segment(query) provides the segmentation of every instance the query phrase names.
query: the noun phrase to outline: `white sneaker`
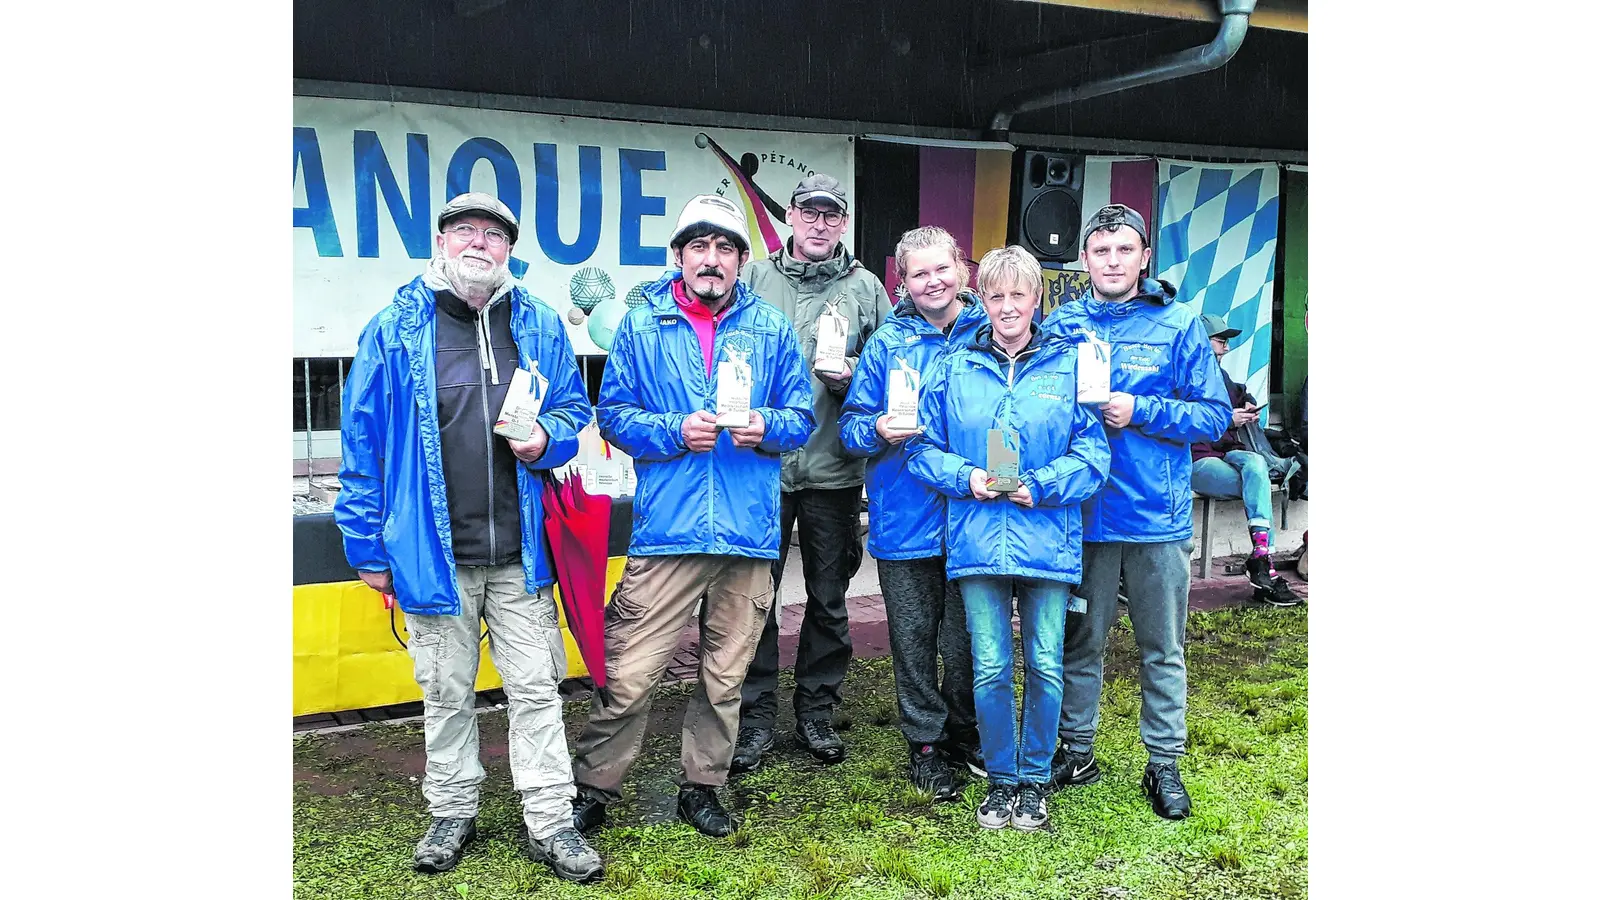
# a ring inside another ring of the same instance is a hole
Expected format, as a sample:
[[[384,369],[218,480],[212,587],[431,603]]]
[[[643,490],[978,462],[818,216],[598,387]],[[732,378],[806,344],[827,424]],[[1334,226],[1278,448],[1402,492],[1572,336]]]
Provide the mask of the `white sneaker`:
[[[1012,813],[1015,802],[1017,789],[1015,785],[1003,784],[991,784],[986,797],[976,810],[977,822],[986,829],[1004,829],[1012,822]]]

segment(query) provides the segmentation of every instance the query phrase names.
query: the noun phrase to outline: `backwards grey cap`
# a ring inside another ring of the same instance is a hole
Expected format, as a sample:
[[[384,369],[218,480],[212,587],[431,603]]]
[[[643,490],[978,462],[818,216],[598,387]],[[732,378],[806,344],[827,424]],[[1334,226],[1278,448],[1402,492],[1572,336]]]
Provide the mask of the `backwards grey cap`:
[[[465,214],[480,214],[499,220],[506,228],[510,242],[513,244],[517,241],[519,230],[518,222],[508,207],[497,198],[489,194],[480,192],[467,192],[454,197],[441,208],[436,223],[437,229],[442,233],[446,221]]]
[[[848,211],[844,187],[840,181],[832,176],[822,173],[816,173],[800,180],[791,197],[790,205],[798,207],[817,200],[827,201],[837,205],[841,211]]]
[[[1145,246],[1149,247],[1149,238],[1145,221],[1139,212],[1123,204],[1109,204],[1093,214],[1085,217],[1080,242],[1080,248],[1086,248],[1087,240],[1092,233],[1103,228],[1113,229],[1125,225],[1133,229],[1140,237]]]

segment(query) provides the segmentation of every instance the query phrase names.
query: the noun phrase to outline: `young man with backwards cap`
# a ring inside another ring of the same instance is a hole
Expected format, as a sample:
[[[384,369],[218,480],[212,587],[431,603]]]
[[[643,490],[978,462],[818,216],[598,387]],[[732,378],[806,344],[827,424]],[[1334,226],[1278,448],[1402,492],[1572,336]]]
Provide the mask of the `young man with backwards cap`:
[[[866,462],[845,452],[838,433],[840,412],[865,342],[892,313],[892,305],[881,282],[844,248],[839,240],[850,223],[844,186],[834,177],[819,172],[802,179],[794,189],[786,216],[794,235],[776,255],[752,264],[744,277],[757,296],[777,307],[795,328],[810,374],[817,428],[807,444],[783,457],[780,550],[772,569],[774,583],[780,583],[797,519],[807,600],[799,636],[793,702],[798,743],[819,760],[832,764],[844,759],[845,746],[831,722],[840,701],[840,689],[852,652],[845,593],[863,558],[859,521]],[[773,746],[777,715],[778,617],[776,608],[767,623],[745,682],[734,772],[754,769]],[[819,319],[835,313],[843,318],[845,346],[842,368],[825,363],[816,369]]]
[[[1115,203],[1086,217],[1080,240],[1091,290],[1063,304],[1042,325],[1046,335],[1078,340],[1087,332],[1110,344],[1110,401],[1100,407],[1112,456],[1107,486],[1083,503],[1083,579],[1078,593],[1088,602],[1083,626],[1068,629],[1064,650],[1065,687],[1059,733],[1062,742],[1052,761],[1052,782],[1058,787],[1091,783],[1101,776],[1092,749],[1098,723],[1106,637],[1118,614],[1118,585],[1125,579],[1128,611],[1141,657],[1141,737],[1150,757],[1141,784],[1157,815],[1174,820],[1188,816],[1191,805],[1176,764],[1186,741],[1186,673],[1183,649],[1193,541],[1189,444],[1222,436],[1231,415],[1221,374],[1198,316],[1186,305],[1175,303],[1176,290],[1164,282],[1142,277],[1151,255],[1145,222],[1137,210]]]
[[[744,213],[723,197],[702,194],[685,205],[669,242],[677,268],[644,290],[646,303],[626,314],[616,333],[601,388],[597,413],[601,435],[633,458],[638,480],[628,563],[605,614],[606,674],[612,702],[594,701],[590,718],[575,743],[574,771],[579,793],[570,813],[577,828],[590,829],[603,823],[606,805],[615,801],[644,737],[651,698],[687,624],[700,609],[700,676],[684,716],[678,814],[706,836],[728,836],[737,826],[715,793],[728,777],[738,719],[741,685],[774,596],[769,563],[778,556],[779,455],[802,446],[815,428],[806,369],[793,330],[780,314],[737,279],[750,254]],[[720,401],[748,398],[748,424],[717,424]]]
[[[569,820],[573,783],[557,686],[566,673],[564,644],[558,626],[538,471],[565,465],[577,452],[578,432],[593,419],[571,346],[558,314],[511,279],[506,266],[519,230],[511,210],[491,195],[472,192],[451,199],[438,214],[437,250],[426,271],[401,289],[364,329],[343,390],[341,488],[334,510],[349,563],[368,586],[393,597],[405,614],[417,682],[423,691],[426,769],[422,787],[433,821],[414,852],[414,866],[425,873],[450,870],[473,835],[484,771],[479,759],[474,687],[480,658],[480,618],[487,623],[490,650],[509,704],[510,764],[531,852],[566,880],[590,881],[603,875],[602,861]],[[548,380],[547,393],[527,441],[494,435],[497,415],[520,369]]]

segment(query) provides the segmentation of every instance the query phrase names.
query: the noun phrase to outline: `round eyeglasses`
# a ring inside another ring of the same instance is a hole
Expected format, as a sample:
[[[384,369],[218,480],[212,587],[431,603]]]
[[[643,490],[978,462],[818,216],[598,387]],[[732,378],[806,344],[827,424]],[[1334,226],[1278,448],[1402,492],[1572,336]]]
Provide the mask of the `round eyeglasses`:
[[[496,247],[504,245],[508,239],[508,235],[503,231],[495,227],[480,229],[469,223],[462,222],[450,227],[449,231],[454,237],[463,242],[471,242],[481,230],[487,245]]]

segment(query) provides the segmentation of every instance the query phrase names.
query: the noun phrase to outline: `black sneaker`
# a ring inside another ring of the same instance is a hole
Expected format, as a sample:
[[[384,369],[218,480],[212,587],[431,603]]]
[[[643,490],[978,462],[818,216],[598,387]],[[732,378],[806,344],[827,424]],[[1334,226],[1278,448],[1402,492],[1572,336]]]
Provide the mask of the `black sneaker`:
[[[980,747],[976,742],[970,743],[951,741],[946,741],[938,745],[939,750],[950,765],[954,767],[963,767],[976,778],[987,778],[986,764]]]
[[[560,831],[543,841],[534,839],[524,828],[524,834],[530,854],[536,860],[549,866],[559,878],[584,884],[604,877],[604,866],[600,856],[589,844],[577,829],[570,828]]]
[[[736,831],[736,824],[730,814],[724,809],[712,787],[690,783],[680,786],[677,808],[680,818],[701,833],[711,837],[726,837]]]
[[[607,804],[603,799],[579,786],[572,802],[573,827],[581,832],[591,831],[604,823]]]
[[[1012,828],[1022,831],[1035,831],[1044,827],[1048,820],[1043,786],[1030,783],[1021,783],[1018,788],[1010,822]]]
[[[1059,746],[1052,759],[1051,766],[1051,783],[1054,787],[1081,786],[1095,783],[1101,778],[1101,772],[1092,751],[1081,753],[1073,752],[1064,741]]]
[[[977,808],[976,817],[981,827],[993,830],[1003,829],[1010,825],[1017,792],[1016,786],[1007,784],[991,784],[985,798]]]
[[[1270,559],[1266,556],[1258,556],[1252,555],[1245,560],[1245,572],[1250,583],[1259,591],[1271,589],[1272,581]]]
[[[1172,762],[1158,763],[1152,762],[1147,765],[1140,785],[1156,813],[1164,818],[1176,820],[1188,817],[1191,812],[1191,801],[1182,781],[1176,764]]]
[[[909,779],[917,789],[931,794],[936,801],[952,800],[958,796],[950,767],[932,744],[910,744]]]
[[[1292,607],[1304,602],[1290,587],[1285,579],[1280,575],[1271,580],[1270,587],[1264,589],[1257,587],[1252,599],[1278,607]]]
[[[775,746],[775,734],[772,728],[756,726],[740,727],[738,734],[730,766],[730,774],[736,774],[755,770],[759,767],[765,754]]]
[[[828,721],[817,719],[806,719],[797,723],[796,735],[801,746],[814,757],[824,763],[831,764],[841,762],[845,756],[845,746],[843,740]]]
[[[458,864],[462,850],[475,837],[475,818],[440,818],[436,817],[415,849],[414,858],[414,867],[417,871],[433,873],[449,871]]]

